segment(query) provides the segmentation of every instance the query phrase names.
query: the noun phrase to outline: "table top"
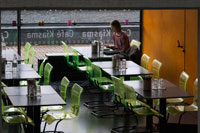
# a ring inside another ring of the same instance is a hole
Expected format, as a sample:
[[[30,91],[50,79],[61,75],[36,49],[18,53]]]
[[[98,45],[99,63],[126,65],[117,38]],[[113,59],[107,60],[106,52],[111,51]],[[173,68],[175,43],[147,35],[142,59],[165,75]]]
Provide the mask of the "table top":
[[[18,107],[22,107],[39,106],[48,106],[59,105],[63,105],[67,104],[65,102],[54,89],[50,86],[41,86],[41,96],[36,97],[32,98],[28,97],[27,94],[27,86],[25,87],[5,87],[4,89],[8,96],[8,97],[13,105],[13,106]]]
[[[20,80],[35,79],[39,79],[42,77],[35,71],[17,71],[16,75],[15,73],[14,75],[11,71],[12,75],[13,76],[6,76],[6,74],[4,73],[2,73],[2,80]]]
[[[118,76],[116,77],[121,76],[132,76],[147,75],[152,75],[152,72],[150,72],[144,68],[140,66],[136,67],[129,67],[126,69],[122,71],[122,69],[108,68],[103,68],[101,69],[110,75],[113,76]]]
[[[7,50],[3,50],[2,53],[5,53],[6,60],[8,61],[12,61],[14,57],[14,54],[17,55],[17,61],[24,61],[24,58],[19,55],[12,49],[5,49]]]
[[[96,58],[100,59],[98,58],[107,59],[112,59],[112,55],[106,55],[102,53],[97,54],[93,54],[92,51],[92,46],[91,45],[87,46],[89,45],[85,46],[73,47],[72,48],[76,49],[79,53],[91,59],[98,59]]]
[[[20,71],[35,71],[31,66],[30,64],[18,64],[17,66],[17,70]]]
[[[63,53],[46,53],[45,56],[47,57],[51,57],[51,56],[55,57],[56,55],[56,57],[65,56],[67,54]],[[73,56],[73,53],[69,53],[69,56]]]
[[[92,63],[102,68],[113,68],[112,63],[112,61],[96,61],[92,62]],[[127,68],[134,67],[142,67],[132,61],[126,61],[126,66]]]
[[[193,97],[192,95],[180,88],[176,85],[166,80],[164,80],[164,83],[165,89],[160,89],[154,90],[154,89],[150,91],[145,91],[143,88],[144,81],[136,80],[138,81],[124,81],[124,83],[134,88],[136,92],[137,93],[141,96],[146,99],[159,99],[176,98],[188,98]]]

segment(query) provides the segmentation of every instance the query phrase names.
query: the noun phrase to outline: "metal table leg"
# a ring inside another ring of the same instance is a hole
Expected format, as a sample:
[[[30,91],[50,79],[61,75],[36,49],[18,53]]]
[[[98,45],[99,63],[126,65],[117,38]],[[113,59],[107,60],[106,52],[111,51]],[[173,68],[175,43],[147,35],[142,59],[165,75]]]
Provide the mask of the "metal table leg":
[[[153,119],[154,118],[150,115],[148,115],[146,119],[146,128],[152,131]],[[147,99],[147,103],[152,109],[153,105],[153,100],[151,99]]]
[[[160,99],[160,113],[163,114],[164,117],[159,117],[159,125],[160,133],[165,133],[167,128],[166,129],[167,124],[166,119],[166,99]]]
[[[40,133],[40,123],[41,125],[40,116],[40,106],[36,106],[34,107],[28,107],[27,110],[27,114],[34,122],[35,126],[29,125],[27,127],[27,132],[30,133]]]

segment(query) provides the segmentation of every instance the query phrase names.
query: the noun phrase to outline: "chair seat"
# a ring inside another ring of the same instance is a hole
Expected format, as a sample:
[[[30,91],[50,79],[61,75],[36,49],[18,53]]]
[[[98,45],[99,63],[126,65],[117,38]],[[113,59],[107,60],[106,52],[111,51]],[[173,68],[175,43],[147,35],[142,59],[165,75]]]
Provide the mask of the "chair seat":
[[[140,107],[138,108],[133,108],[132,110],[138,115],[144,115],[145,116],[150,115],[154,115],[163,117],[164,116],[155,110],[151,108],[144,107]]]
[[[125,102],[131,104],[132,108],[132,112],[133,111],[138,115],[154,115],[163,117],[164,116],[157,111],[153,109],[148,105],[139,100],[135,100],[137,101],[135,103],[133,99],[126,99]]]
[[[87,71],[87,67],[85,66],[81,66],[77,68],[81,71]]]
[[[9,114],[13,113],[14,114],[18,113],[21,114],[21,110],[18,108],[10,106],[4,106],[4,112],[5,114]]]
[[[132,76],[131,75],[130,80],[142,80],[144,79],[140,76]]]
[[[49,113],[43,116],[43,119],[49,124],[53,123],[55,120],[70,120],[75,118],[77,116],[75,115],[71,112],[66,112],[64,113]]]
[[[167,99],[167,103],[180,103],[184,102],[184,99],[182,98],[173,98],[171,99]]]
[[[101,90],[108,91],[113,91],[114,89],[114,88],[113,84],[108,84],[110,85],[101,85],[99,86]]]
[[[26,123],[26,119],[24,115],[12,115],[10,116],[3,116],[3,120],[7,123],[12,124],[19,124]]]
[[[103,84],[103,85],[107,83],[109,84],[112,83],[111,79],[110,79],[106,77],[101,77],[99,78],[92,78],[97,81],[99,82],[97,83]]]
[[[141,107],[141,106],[145,107],[149,107],[150,109],[150,106],[146,104],[139,100],[135,100],[137,101],[135,103],[133,99],[125,99],[125,102],[129,104],[133,107]]]
[[[42,106],[41,108],[41,112],[44,112],[49,110],[50,111],[60,111],[65,109],[65,106],[61,106],[57,105],[59,106]]]
[[[73,63],[71,62],[66,63],[70,66],[73,66]]]
[[[78,66],[86,66],[86,63],[84,61],[80,61]]]
[[[27,81],[21,81],[19,82],[20,86],[27,86],[28,85]]]
[[[187,112],[193,112],[198,111],[198,106],[197,106],[193,104],[186,106],[171,106],[167,107],[167,109],[168,113],[175,116],[176,115],[180,113]]]

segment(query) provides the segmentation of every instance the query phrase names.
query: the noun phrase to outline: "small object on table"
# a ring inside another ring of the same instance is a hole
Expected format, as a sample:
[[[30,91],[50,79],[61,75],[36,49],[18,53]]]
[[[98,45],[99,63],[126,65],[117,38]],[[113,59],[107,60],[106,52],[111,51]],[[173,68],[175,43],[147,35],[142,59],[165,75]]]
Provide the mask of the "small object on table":
[[[36,97],[37,95],[37,91],[36,80],[34,79],[29,79],[28,82],[28,91],[26,92],[28,92],[27,96],[30,97]]]
[[[144,87],[144,91],[151,91],[151,78],[153,77],[149,76],[145,76],[143,77],[144,85],[143,83]]]
[[[97,40],[93,40],[92,43],[92,52],[93,54],[97,54],[99,50],[99,41]]]
[[[119,54],[116,54],[112,56],[112,64],[113,68],[118,69],[120,66],[120,58]]]
[[[13,20],[12,22],[12,26],[16,26],[17,24],[16,20]]]
[[[125,24],[128,25],[129,24],[129,20],[127,19],[125,19]]]
[[[68,25],[70,25],[71,27],[72,23],[72,20],[68,20],[67,26]]]

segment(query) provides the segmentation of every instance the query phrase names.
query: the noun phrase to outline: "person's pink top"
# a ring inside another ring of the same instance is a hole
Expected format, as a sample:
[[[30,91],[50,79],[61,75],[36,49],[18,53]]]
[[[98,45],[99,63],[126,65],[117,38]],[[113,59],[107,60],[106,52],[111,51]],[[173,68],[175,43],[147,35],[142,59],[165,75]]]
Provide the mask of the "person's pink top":
[[[120,51],[121,53],[125,53],[130,47],[129,39],[125,32],[122,31],[120,35],[118,35],[115,33],[113,33],[113,37],[112,35],[114,44],[114,49],[116,49]]]

